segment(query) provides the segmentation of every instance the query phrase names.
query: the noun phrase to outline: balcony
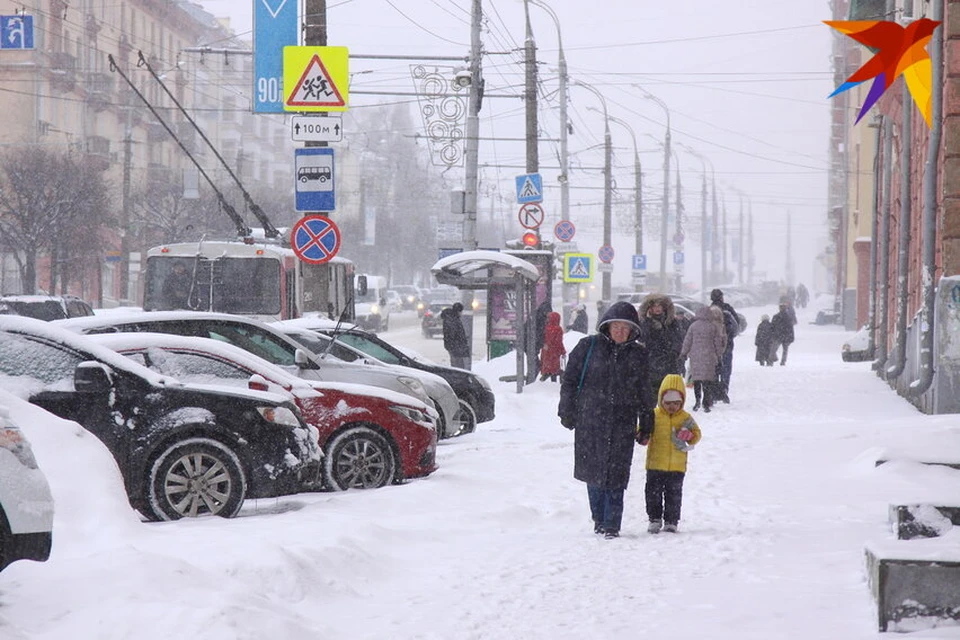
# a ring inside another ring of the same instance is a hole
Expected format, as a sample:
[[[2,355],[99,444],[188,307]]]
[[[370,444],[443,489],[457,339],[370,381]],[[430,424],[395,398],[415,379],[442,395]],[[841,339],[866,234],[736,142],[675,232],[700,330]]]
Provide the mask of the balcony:
[[[91,166],[98,170],[104,170],[108,168],[112,159],[110,151],[111,141],[105,137],[99,136],[89,136],[86,140],[86,162]]]
[[[58,89],[71,90],[74,88],[76,81],[76,57],[64,52],[55,52],[50,55],[50,61],[49,70],[51,78],[51,84]]]
[[[100,72],[92,72],[86,74],[85,81],[85,86],[87,102],[97,111],[102,111],[113,104],[113,96],[115,82],[113,76]]]
[[[148,166],[147,178],[149,183],[153,186],[160,186],[171,187],[173,174],[170,168],[159,163],[150,162]]]

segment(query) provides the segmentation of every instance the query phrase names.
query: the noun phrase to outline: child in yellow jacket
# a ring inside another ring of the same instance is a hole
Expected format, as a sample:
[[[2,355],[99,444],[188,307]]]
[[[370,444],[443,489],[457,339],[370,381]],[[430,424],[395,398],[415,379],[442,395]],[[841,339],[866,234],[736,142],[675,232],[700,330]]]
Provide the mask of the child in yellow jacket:
[[[641,444],[647,444],[645,497],[647,514],[650,522],[648,533],[676,532],[681,513],[682,487],[687,465],[687,453],[701,440],[701,430],[690,414],[683,409],[686,393],[684,381],[680,375],[670,374],[664,377],[659,389],[659,401],[654,413],[654,427],[651,435],[641,434],[637,437]]]

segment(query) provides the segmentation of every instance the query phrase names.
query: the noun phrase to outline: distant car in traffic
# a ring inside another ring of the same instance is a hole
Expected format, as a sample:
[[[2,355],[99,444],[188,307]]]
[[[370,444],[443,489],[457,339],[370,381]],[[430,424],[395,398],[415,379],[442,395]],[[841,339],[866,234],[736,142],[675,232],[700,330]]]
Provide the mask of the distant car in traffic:
[[[355,294],[355,318],[354,322],[358,325],[373,331],[389,331],[389,324],[391,308],[388,304],[387,295],[386,278],[379,276],[365,275],[366,285],[366,290],[358,288]]]
[[[417,310],[417,304],[422,300],[422,295],[420,289],[413,285],[395,285],[392,289],[399,294],[401,301],[401,310]]]
[[[204,384],[224,384],[290,395],[301,411],[306,422],[317,428],[319,444],[324,450],[325,486],[338,490],[353,488],[376,488],[407,479],[428,475],[436,469],[436,426],[426,405],[410,397],[363,385],[327,383],[302,379],[248,352],[217,340],[166,334],[136,333],[95,334],[89,338],[130,358],[159,373],[173,376],[183,381]]]
[[[421,318],[421,333],[424,338],[430,339],[437,335],[442,335],[442,320],[440,315],[443,310],[452,306],[452,303],[431,303],[425,309]]]
[[[73,420],[100,439],[112,453],[122,474],[131,505],[149,520],[168,520],[205,515],[236,516],[246,498],[265,498],[292,494],[320,483],[321,455],[316,430],[303,421],[299,411],[288,397],[260,391],[194,385],[160,375],[82,336],[50,323],[14,316],[0,316],[0,378],[5,389],[19,388],[30,402],[60,417]]]
[[[19,560],[47,561],[51,552],[54,509],[54,503],[47,479],[37,465],[30,443],[11,415],[6,402],[17,400],[0,391],[0,570]]]

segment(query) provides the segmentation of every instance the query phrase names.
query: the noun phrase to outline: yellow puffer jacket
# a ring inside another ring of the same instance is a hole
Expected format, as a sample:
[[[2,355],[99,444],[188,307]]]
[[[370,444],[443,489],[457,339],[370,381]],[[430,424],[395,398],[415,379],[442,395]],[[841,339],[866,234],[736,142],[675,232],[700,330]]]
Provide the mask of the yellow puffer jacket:
[[[682,409],[671,415],[666,412],[662,406],[662,400],[664,393],[670,390],[678,390],[686,401],[686,391],[683,379],[680,375],[670,374],[665,376],[659,388],[658,405],[654,411],[654,430],[647,447],[646,469],[651,470],[686,472],[688,452],[678,450],[674,444],[672,435],[684,425],[695,434],[688,444],[695,445],[701,440],[701,430],[689,413]]]

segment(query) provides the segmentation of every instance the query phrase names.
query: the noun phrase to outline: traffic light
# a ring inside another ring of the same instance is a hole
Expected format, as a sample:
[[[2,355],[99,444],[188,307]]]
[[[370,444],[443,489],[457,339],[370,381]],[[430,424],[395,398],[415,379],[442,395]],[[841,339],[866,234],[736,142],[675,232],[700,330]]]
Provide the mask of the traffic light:
[[[522,242],[525,247],[538,248],[539,243],[539,239],[538,235],[534,232],[530,231],[523,234],[522,238]]]

